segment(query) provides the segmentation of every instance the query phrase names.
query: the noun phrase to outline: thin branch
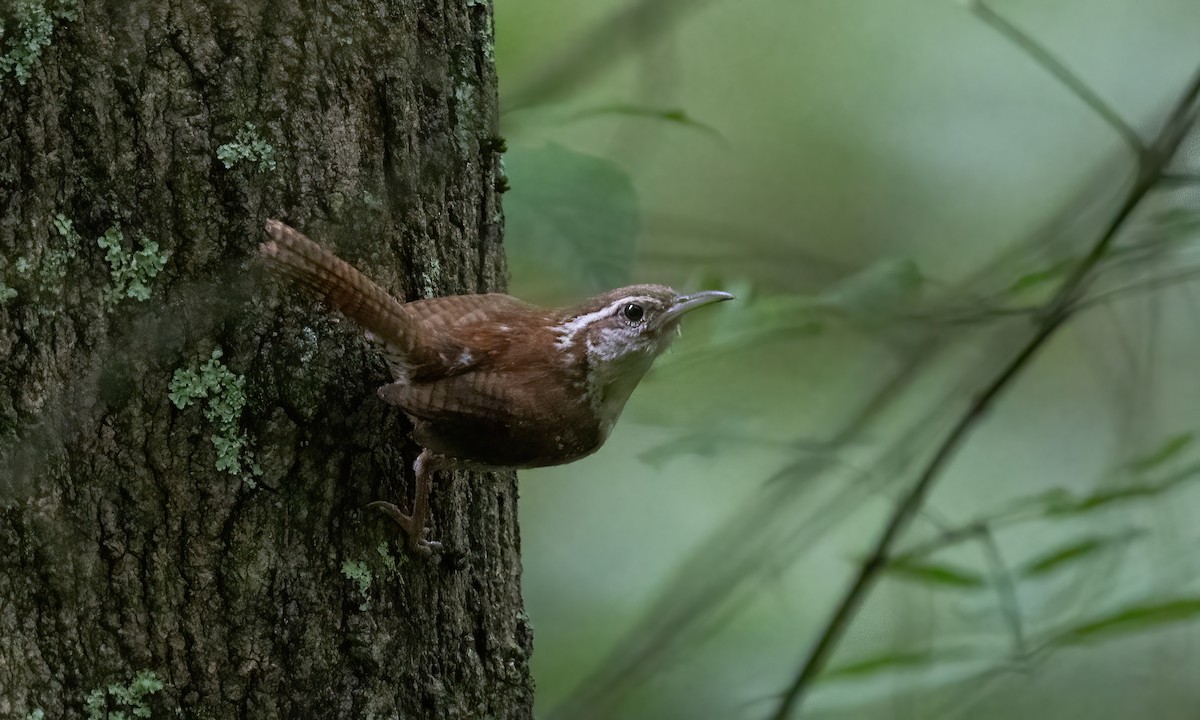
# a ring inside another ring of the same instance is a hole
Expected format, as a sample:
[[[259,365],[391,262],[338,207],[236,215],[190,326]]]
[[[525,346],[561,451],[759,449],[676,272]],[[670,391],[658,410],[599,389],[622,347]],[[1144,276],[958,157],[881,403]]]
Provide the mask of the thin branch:
[[[908,492],[898,504],[850,586],[828,620],[792,682],[783,694],[773,720],[787,720],[824,666],[869,591],[887,566],[892,546],[922,507],[927,496],[946,465],[999,398],[1069,318],[1072,305],[1130,217],[1159,181],[1162,170],[1173,156],[1187,129],[1183,119],[1191,119],[1200,89],[1200,75],[1198,71],[1169,118],[1151,150],[1142,156],[1136,179],[1127,196],[1086,255],[1064,281],[1053,298],[1045,305],[1035,332],[979,394],[959,420],[954,424]]]
[[[1013,637],[1014,656],[1019,657],[1025,653],[1025,642],[1019,600],[1012,574],[1004,561],[990,521],[980,519],[962,526],[946,529],[939,535],[900,553],[892,555],[888,560],[889,565],[925,557],[944,548],[966,541],[975,540],[981,544],[987,558],[1002,613]]]
[[[823,668],[829,656],[857,611],[867,592],[887,565],[891,546],[919,510],[944,465],[948,462],[976,424],[990,408],[992,403],[1033,357],[1065,319],[1064,314],[1046,316],[1038,331],[975,400],[940,445],[914,485],[896,508],[867,558],[860,567],[855,579],[830,618],[797,675],[784,694],[779,706],[773,716],[774,720],[785,720],[790,717],[804,692]]]
[[[1177,284],[1190,282],[1200,279],[1200,268],[1191,268],[1150,278],[1107,290],[1089,297],[1084,298],[1073,306],[1072,313],[1090,309],[1098,305],[1121,299],[1124,296],[1148,290],[1157,290]]]
[[[1200,173],[1194,172],[1184,172],[1180,173],[1164,173],[1162,179],[1165,184],[1172,185],[1200,185]]]
[[[950,311],[911,313],[899,313],[888,318],[899,322],[911,322],[926,323],[936,325],[972,325],[1023,316],[1028,316],[1040,311],[1038,306],[985,306],[980,308],[968,309],[955,309]]]
[[[694,638],[698,626],[712,627],[712,616],[735,603],[753,577],[775,576],[774,552],[778,548],[811,548],[827,529],[862,503],[863,483],[849,482],[834,497],[821,500],[809,516],[812,522],[794,523],[795,514],[779,515],[781,508],[797,508],[797,499],[807,494],[815,477],[828,472],[837,462],[837,451],[862,437],[866,429],[877,424],[919,376],[919,371],[945,349],[934,339],[914,349],[849,418],[837,424],[827,441],[829,452],[801,455],[763,481],[761,491],[717,528],[678,567],[644,617],[628,631],[606,659],[568,697],[545,715],[546,720],[581,720],[619,716],[618,704],[637,687],[678,657],[688,633]],[[916,445],[920,425],[912,429],[886,456]],[[893,458],[878,461],[877,466],[893,466],[903,461]],[[782,524],[787,526],[787,535],[780,537]],[[804,478],[807,482],[787,482],[795,478]]]
[[[1128,124],[1111,105],[1106,102],[1077,75],[1068,68],[1044,47],[990,8],[983,0],[976,0],[970,4],[971,10],[982,20],[1015,44],[1091,109],[1113,129],[1139,158],[1145,153],[1146,147],[1135,129]]]
[[[647,44],[685,17],[687,11],[697,11],[713,0],[637,0],[596,25],[592,31],[582,38],[578,39],[554,61],[542,64],[544,70],[517,86],[501,100],[501,115],[544,103],[562,95],[615,63],[624,52]]]
[[[953,546],[966,541],[976,539],[988,531],[988,520],[976,520],[962,526],[949,529],[930,539],[892,556],[892,561],[901,561],[917,559],[930,555],[944,548]]]
[[[1015,658],[1025,655],[1026,647],[1021,616],[1021,609],[1015,582],[1009,569],[1002,556],[999,545],[990,528],[985,524],[979,537],[992,568],[996,589],[1000,602],[1001,611],[1009,625],[1013,638]]]

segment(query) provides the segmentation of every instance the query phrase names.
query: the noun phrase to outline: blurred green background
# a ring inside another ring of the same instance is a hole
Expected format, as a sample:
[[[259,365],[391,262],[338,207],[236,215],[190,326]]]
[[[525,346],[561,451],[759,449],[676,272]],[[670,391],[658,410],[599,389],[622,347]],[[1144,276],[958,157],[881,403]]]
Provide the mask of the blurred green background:
[[[607,446],[584,462],[521,474],[526,602],[535,630],[539,715],[550,718],[755,718],[768,716],[892,508],[969,403],[1032,333],[1044,303],[1096,239],[1131,185],[1136,162],[1119,135],[1035,57],[962,1],[748,2],[496,0],[496,45],[511,191],[505,197],[513,294],[544,303],[570,302],[607,287],[640,280],[734,291],[740,300],[689,317],[683,335],[635,394]],[[1097,271],[1080,312],[1022,372],[939,477],[927,504],[895,549],[902,554],[876,585],[804,707],[806,717],[1194,718],[1200,710],[1200,585],[1198,574],[1200,444],[1191,441],[1200,419],[1200,302],[1194,286],[1200,218],[1197,184],[1186,180],[1154,188]],[[1200,64],[1200,4],[1193,0],[994,0],[989,7],[1068,67],[1142,137],[1150,140]],[[1193,134],[1172,166],[1178,173],[1200,172],[1200,143]]]

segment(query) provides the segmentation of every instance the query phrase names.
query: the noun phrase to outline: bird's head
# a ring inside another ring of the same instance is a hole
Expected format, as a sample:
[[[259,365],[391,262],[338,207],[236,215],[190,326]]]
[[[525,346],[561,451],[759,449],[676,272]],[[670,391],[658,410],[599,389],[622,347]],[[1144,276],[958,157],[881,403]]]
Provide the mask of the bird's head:
[[[610,406],[607,411],[619,413],[629,395],[648,370],[655,359],[667,349],[677,334],[681,318],[691,311],[714,303],[733,299],[733,295],[719,290],[682,294],[669,287],[658,285],[634,285],[613,290],[594,297],[566,312],[555,329],[558,349],[562,350],[566,362],[585,362],[589,394],[595,403]]]

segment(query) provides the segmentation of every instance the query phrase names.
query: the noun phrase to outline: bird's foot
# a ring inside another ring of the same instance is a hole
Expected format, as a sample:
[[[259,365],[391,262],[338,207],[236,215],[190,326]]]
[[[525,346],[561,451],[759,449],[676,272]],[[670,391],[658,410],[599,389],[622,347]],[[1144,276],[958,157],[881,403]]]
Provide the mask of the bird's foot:
[[[411,515],[407,515],[401,512],[397,506],[389,502],[383,501],[376,501],[369,504],[368,507],[382,512],[396,522],[406,532],[409,547],[421,554],[429,555],[434,552],[442,549],[442,544],[437,541],[432,541],[425,539],[430,530]]]

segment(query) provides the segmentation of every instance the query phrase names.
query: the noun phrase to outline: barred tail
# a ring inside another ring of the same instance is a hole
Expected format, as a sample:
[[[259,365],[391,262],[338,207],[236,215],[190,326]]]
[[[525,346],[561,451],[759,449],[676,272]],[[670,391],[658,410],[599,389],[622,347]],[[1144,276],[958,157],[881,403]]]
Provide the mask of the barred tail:
[[[353,267],[293,228],[277,220],[266,221],[265,228],[271,239],[260,245],[260,254],[280,273],[296,281],[320,296],[354,322],[372,333],[394,353],[405,356],[413,350],[414,321],[404,309],[402,304],[380,286]]]

